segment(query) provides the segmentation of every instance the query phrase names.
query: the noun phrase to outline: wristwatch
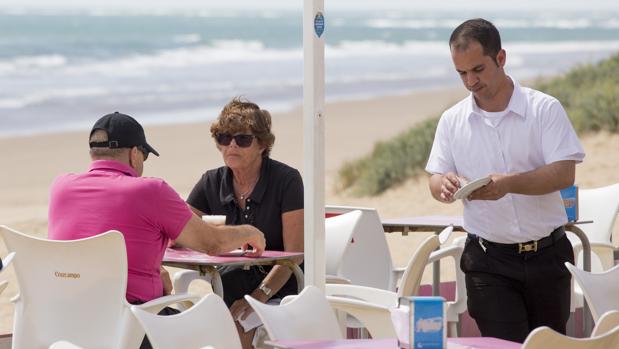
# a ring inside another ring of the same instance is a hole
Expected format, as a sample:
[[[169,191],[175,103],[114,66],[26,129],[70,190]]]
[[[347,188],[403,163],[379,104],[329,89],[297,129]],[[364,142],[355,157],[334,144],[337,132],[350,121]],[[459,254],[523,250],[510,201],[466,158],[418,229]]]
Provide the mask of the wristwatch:
[[[261,291],[267,296],[270,296],[272,292],[271,288],[267,287],[265,283],[261,283],[259,287],[257,288]]]

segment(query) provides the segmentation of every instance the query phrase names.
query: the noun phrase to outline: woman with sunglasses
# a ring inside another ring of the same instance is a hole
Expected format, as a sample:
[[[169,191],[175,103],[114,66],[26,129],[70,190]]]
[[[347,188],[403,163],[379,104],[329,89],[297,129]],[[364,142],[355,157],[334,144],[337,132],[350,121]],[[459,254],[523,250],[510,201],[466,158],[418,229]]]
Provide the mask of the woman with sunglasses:
[[[302,178],[297,170],[269,157],[275,138],[271,131],[271,115],[252,102],[235,98],[224,107],[216,121],[212,124],[210,130],[216,146],[223,156],[225,166],[210,170],[204,173],[189,195],[187,202],[197,215],[226,215],[226,225],[251,224],[263,231],[266,239],[266,250],[303,252],[303,189]],[[289,268],[281,266],[271,267],[254,267],[249,270],[233,267],[220,269],[224,291],[224,299],[230,310],[234,319],[245,318],[253,311],[243,297],[246,293],[263,302],[280,299],[288,295],[297,293],[296,281]],[[254,330],[245,332],[236,321],[244,348],[251,348]]]

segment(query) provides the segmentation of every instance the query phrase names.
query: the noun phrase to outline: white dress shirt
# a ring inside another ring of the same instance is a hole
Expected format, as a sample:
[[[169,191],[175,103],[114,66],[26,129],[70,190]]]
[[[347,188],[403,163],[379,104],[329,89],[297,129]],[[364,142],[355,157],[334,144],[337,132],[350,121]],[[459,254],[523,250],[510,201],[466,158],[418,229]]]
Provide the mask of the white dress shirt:
[[[557,161],[567,160],[582,161],[585,154],[565,111],[558,100],[541,92],[520,86],[512,77],[514,88],[506,113],[497,121],[484,117],[472,94],[444,112],[438,124],[431,153],[426,168],[431,174],[442,174],[453,172],[472,181],[493,173],[518,173],[527,172]],[[502,243],[524,242],[545,237],[556,228],[567,223],[567,218],[559,191],[543,195],[508,194],[499,200],[464,200],[464,228],[468,231],[490,241]]]

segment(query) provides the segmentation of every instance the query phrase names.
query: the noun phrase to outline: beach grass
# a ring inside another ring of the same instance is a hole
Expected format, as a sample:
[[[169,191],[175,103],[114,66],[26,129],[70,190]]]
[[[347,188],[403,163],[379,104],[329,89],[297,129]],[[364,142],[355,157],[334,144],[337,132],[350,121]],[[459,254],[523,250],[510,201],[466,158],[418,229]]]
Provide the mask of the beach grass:
[[[342,192],[346,191],[358,196],[370,196],[377,195],[423,172],[431,149],[438,118],[432,118],[418,124],[387,141],[377,143],[370,154],[345,163],[339,171],[335,190]],[[534,84],[534,88],[556,97],[563,105],[577,132],[581,134],[603,131],[611,133],[619,133],[619,53],[596,64],[581,65],[570,70],[566,74],[549,79],[540,79]]]

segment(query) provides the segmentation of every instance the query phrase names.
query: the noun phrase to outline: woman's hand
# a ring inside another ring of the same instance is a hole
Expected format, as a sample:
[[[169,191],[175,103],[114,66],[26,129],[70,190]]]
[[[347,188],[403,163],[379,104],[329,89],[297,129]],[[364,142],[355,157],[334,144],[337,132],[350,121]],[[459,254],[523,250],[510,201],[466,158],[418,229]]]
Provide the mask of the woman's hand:
[[[249,304],[244,298],[240,298],[234,302],[230,308],[230,313],[231,311],[232,316],[235,321],[240,320],[245,320],[253,311],[253,310]]]

